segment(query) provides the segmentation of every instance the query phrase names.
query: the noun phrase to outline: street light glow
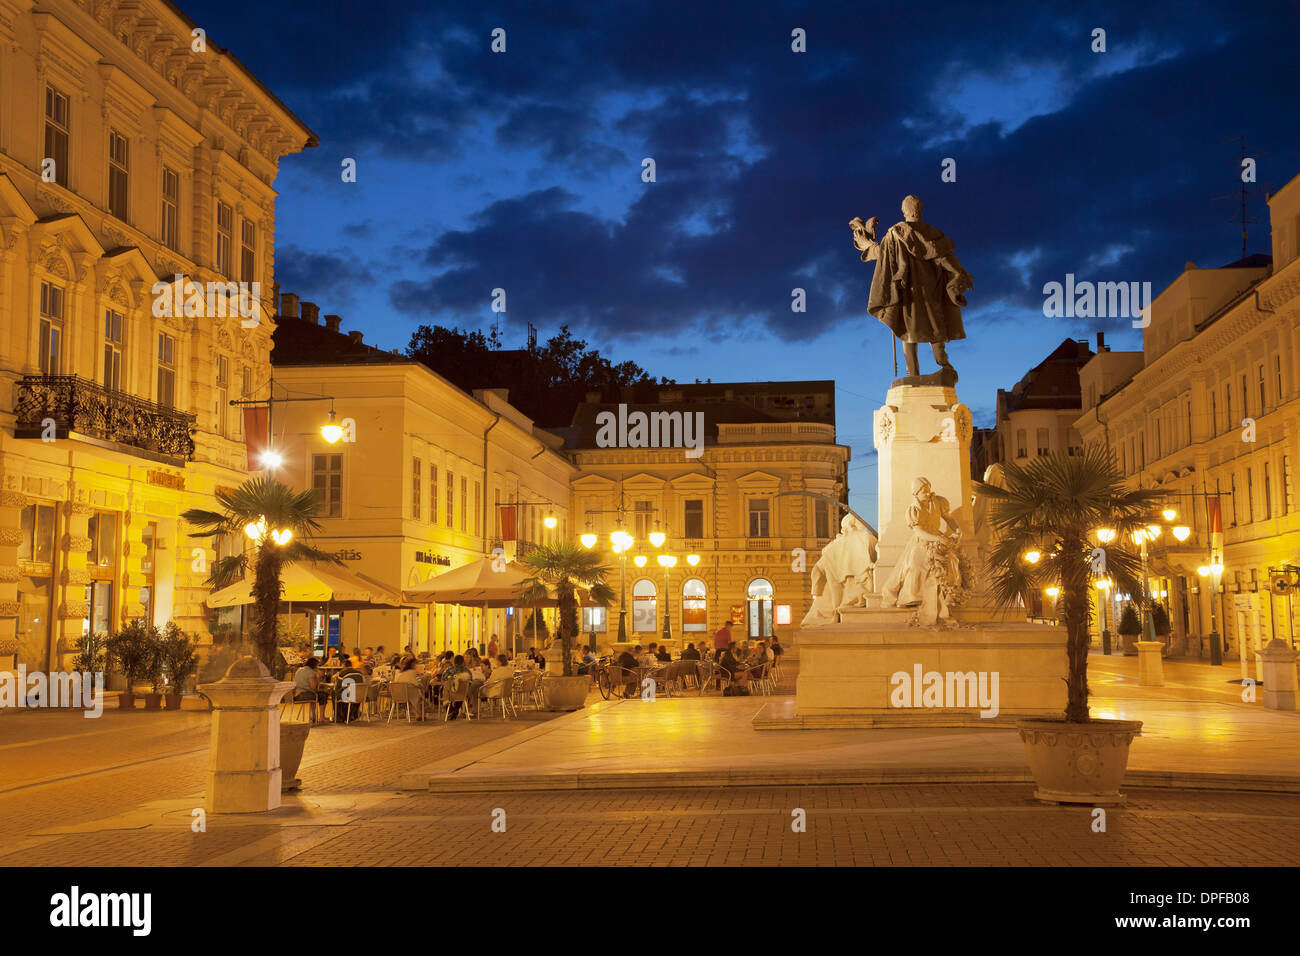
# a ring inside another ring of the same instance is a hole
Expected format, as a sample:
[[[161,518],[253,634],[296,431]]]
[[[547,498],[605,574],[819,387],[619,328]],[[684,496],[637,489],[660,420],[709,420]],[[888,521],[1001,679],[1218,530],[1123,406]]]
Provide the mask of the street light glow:
[[[689,566],[694,567],[698,565],[700,561],[700,555],[696,554],[690,554],[686,556],[686,561]]]
[[[265,449],[260,456],[260,461],[264,467],[272,469],[280,467],[283,462],[283,457],[277,452],[270,449]]]
[[[1031,564],[1036,564],[1039,560],[1042,554],[1037,550],[1031,550],[1026,552],[1023,556],[1026,561]]]
[[[650,533],[648,537],[650,542],[653,547],[658,548],[662,546],[666,540],[666,534],[658,529]]]
[[[657,555],[657,560],[660,565],[666,569],[674,567],[676,564],[678,559],[675,555],[663,554]]]
[[[1107,528],[1097,529],[1096,533],[1098,540],[1102,543],[1108,543],[1116,537],[1116,531],[1113,529]]]
[[[558,525],[558,518],[554,515],[548,514],[543,519],[544,527],[548,529],[555,529]]]
[[[633,557],[633,562],[637,568],[643,568],[646,566],[648,559],[645,555],[639,554]]]
[[[585,532],[579,537],[580,542],[584,548],[590,550],[595,546],[598,540],[598,536],[593,532]]]
[[[1170,522],[1176,519],[1177,513],[1175,509],[1167,508],[1162,511],[1162,515],[1165,521]]]
[[[1176,540],[1180,542],[1186,541],[1191,533],[1191,529],[1184,525],[1179,525],[1172,528],[1172,533]]]
[[[332,445],[337,443],[343,437],[343,428],[339,425],[335,423],[335,413],[332,408],[329,412],[329,418],[328,422],[320,427],[320,433],[324,441]]]

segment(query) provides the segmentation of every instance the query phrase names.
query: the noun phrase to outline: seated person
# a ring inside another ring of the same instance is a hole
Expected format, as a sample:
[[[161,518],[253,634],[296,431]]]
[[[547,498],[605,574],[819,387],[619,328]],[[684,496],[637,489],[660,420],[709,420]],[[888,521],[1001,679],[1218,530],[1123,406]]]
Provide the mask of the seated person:
[[[586,675],[590,673],[591,665],[597,660],[589,645],[583,645],[578,655],[579,662],[576,672],[579,675]]]
[[[634,651],[637,661],[637,665],[641,667],[651,668],[655,666],[657,662],[653,654],[650,650],[644,649],[639,644],[635,646]],[[656,647],[653,643],[650,647]]]
[[[681,660],[686,661],[700,661],[701,657],[700,653],[695,647],[694,643],[689,643],[681,655]]]
[[[484,695],[489,698],[497,698],[509,693],[514,676],[514,669],[505,654],[498,654],[496,666],[492,667],[488,680],[488,688]]]
[[[737,656],[738,650],[734,641],[729,643],[718,662],[723,673],[729,677],[733,686],[743,687],[747,684],[749,677],[749,669]]]
[[[369,676],[367,667],[357,668],[349,665],[341,670],[336,676],[332,688],[335,712],[335,721],[349,723],[357,719],[360,709],[360,702],[365,693],[364,685]],[[351,701],[343,701],[343,695],[350,689]]]
[[[317,672],[319,660],[313,656],[294,674],[293,701],[314,701],[318,706],[312,709],[313,722],[324,722],[323,706],[330,698],[330,692],[322,687]]]
[[[408,655],[404,655],[401,660],[392,680],[397,683],[414,685],[418,691],[421,685],[421,676],[415,669],[415,659]]]
[[[625,648],[618,657],[616,663],[623,671],[616,671],[611,674],[611,679],[616,683],[621,679],[625,679],[627,683],[627,688],[630,693],[634,690],[637,679],[636,669],[640,666],[639,662],[633,651]],[[636,650],[640,650],[641,646],[637,645]]]
[[[472,674],[466,666],[464,656],[454,654],[452,666],[444,672],[444,681],[464,681],[467,687],[472,690]],[[454,701],[448,719],[454,719],[459,716],[461,709],[461,701]]]

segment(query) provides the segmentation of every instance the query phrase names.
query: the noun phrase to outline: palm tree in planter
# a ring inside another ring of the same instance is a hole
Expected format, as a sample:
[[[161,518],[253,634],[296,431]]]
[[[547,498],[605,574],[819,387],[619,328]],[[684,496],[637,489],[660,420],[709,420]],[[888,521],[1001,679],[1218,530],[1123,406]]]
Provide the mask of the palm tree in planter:
[[[1076,455],[1057,453],[1003,466],[1003,488],[976,482],[976,492],[990,499],[989,519],[996,539],[988,560],[996,600],[1000,606],[1017,605],[1030,590],[1049,585],[1060,587],[1058,604],[1067,634],[1067,703],[1063,720],[1023,720],[1018,723],[1038,789],[1036,796],[1048,802],[1098,804],[1123,802],[1117,787],[1122,783],[1130,741],[1141,730],[1141,722],[1090,718],[1088,705],[1087,658],[1090,641],[1090,599],[1095,575],[1109,576],[1121,590],[1138,593],[1141,570],[1139,556],[1117,544],[1131,540],[1131,534],[1157,522],[1163,493],[1152,489],[1128,489],[1111,453],[1102,445],[1089,445]],[[1102,528],[1114,531],[1110,544],[1097,549],[1089,538]],[[1036,550],[1042,556],[1031,564],[1023,556]]]
[[[573,645],[579,630],[577,589],[585,588],[596,603],[607,606],[614,600],[614,592],[605,582],[610,570],[600,563],[600,556],[570,543],[561,543],[539,546],[524,558],[523,563],[534,573],[522,583],[519,598],[522,605],[527,606],[539,604],[547,600],[553,589],[559,608],[557,632],[562,651],[562,677],[548,681],[548,703],[555,709],[575,710],[583,707],[590,682],[588,675],[573,676]]]
[[[319,500],[315,490],[300,492],[272,479],[259,477],[247,481],[232,491],[218,490],[215,496],[222,510],[189,509],[181,517],[198,528],[190,537],[248,536],[253,542],[253,548],[237,555],[226,556],[213,564],[206,584],[215,591],[245,577],[251,560],[253,565],[252,606],[253,637],[259,660],[274,674],[278,644],[278,610],[282,591],[281,572],[285,566],[304,560],[334,564],[342,563],[334,556],[304,542],[322,527],[318,524]]]

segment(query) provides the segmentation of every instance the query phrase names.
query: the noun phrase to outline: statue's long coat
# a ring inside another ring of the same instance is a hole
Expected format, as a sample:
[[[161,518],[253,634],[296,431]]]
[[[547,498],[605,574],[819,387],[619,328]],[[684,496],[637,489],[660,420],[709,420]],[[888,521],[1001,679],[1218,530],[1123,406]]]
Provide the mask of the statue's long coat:
[[[894,335],[906,342],[943,342],[966,338],[960,309],[947,295],[947,286],[954,276],[939,263],[954,252],[955,244],[937,228],[923,222],[900,222],[891,227],[882,240],[869,295],[868,312],[890,328]]]

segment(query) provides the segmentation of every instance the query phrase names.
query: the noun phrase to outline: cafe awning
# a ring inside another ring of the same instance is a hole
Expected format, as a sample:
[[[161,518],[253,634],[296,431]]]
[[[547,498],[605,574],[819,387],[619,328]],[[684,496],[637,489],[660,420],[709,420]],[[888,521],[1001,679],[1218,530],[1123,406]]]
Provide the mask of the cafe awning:
[[[281,572],[282,591],[280,603],[295,604],[321,603],[329,605],[331,610],[393,609],[413,606],[401,594],[361,574],[337,566],[300,562],[285,566]],[[253,604],[251,574],[241,581],[210,594],[205,602],[209,608],[222,608]]]
[[[524,607],[519,595],[526,581],[533,576],[533,569],[517,562],[488,557],[446,572],[403,592],[404,599],[412,603],[440,603],[485,608]],[[531,606],[552,607],[558,604],[552,591],[548,598]],[[585,588],[578,588],[579,604],[586,604],[590,598]]]

